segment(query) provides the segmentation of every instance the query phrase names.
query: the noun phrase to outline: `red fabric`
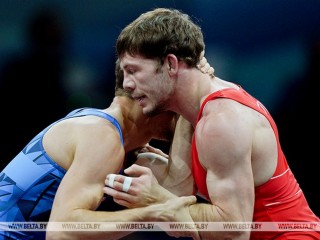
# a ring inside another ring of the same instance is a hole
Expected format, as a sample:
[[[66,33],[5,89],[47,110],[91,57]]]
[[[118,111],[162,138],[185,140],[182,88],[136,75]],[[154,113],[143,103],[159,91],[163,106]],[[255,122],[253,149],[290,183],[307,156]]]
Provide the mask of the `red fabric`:
[[[238,89],[229,88],[210,94],[205,100],[201,106],[198,116],[197,123],[201,119],[203,109],[207,102],[220,98],[227,98],[232,99],[257,111],[264,115],[270,123],[277,138],[278,154],[278,160],[277,167],[273,176],[269,181],[262,185],[255,188],[255,201],[253,221],[258,222],[320,222],[320,220],[311,210],[300,188],[287,163],[285,156],[282,151],[279,141],[278,131],[273,119],[266,109],[261,103],[246,92],[242,88]],[[193,136],[192,143],[192,153],[193,175],[199,194],[210,200],[206,183],[206,171],[202,166],[199,160],[196,145],[195,136]],[[297,236],[297,232],[289,232],[285,234],[274,232],[258,232],[252,232],[251,239],[278,239],[285,239],[286,234]],[[320,239],[320,232],[301,232],[301,234],[306,234],[315,237],[311,239]],[[303,235],[303,239],[310,239],[305,236]]]

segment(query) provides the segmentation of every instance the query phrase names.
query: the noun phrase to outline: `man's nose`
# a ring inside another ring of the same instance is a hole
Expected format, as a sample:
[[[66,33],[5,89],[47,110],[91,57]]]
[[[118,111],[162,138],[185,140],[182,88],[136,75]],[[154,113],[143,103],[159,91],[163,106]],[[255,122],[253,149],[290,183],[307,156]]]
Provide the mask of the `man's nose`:
[[[133,80],[126,74],[124,74],[123,86],[124,90],[129,91],[127,92],[132,92],[134,90],[135,86],[135,84]]]

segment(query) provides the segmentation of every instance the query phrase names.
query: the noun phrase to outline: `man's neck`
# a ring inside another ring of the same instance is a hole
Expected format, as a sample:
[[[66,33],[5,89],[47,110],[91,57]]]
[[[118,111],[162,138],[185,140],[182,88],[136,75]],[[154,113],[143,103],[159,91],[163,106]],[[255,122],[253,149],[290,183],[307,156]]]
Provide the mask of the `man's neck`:
[[[183,116],[186,119],[195,126],[202,99],[210,93],[212,81],[212,77],[207,74],[202,74],[199,70],[195,69],[189,69],[180,74],[178,80],[177,78],[177,83],[175,95],[173,102],[172,110]]]
[[[147,143],[150,139],[148,131],[148,126],[146,126],[147,121],[147,117],[144,117],[141,112],[141,109],[134,100],[126,97],[115,97],[111,105],[108,109],[108,111],[112,111],[116,116],[116,118],[120,123],[124,140],[126,152],[131,150],[139,146]]]

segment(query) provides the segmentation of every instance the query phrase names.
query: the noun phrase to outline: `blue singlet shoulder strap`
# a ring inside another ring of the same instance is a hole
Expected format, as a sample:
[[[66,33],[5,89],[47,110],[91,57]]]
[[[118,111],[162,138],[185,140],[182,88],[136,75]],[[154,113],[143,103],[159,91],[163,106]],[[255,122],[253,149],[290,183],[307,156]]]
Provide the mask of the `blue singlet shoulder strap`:
[[[104,118],[111,122],[117,129],[120,135],[120,139],[122,143],[123,146],[124,144],[124,143],[121,126],[120,125],[118,121],[112,116],[106,113],[99,109],[93,108],[80,108],[74,110],[67,115],[66,118],[73,117],[83,116],[88,115],[93,115]]]

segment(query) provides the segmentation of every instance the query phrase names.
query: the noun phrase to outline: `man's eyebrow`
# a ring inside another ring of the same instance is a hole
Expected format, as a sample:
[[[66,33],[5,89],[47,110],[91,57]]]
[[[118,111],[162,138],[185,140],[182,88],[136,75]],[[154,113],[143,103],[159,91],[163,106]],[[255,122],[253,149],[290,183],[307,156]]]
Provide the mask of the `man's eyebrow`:
[[[120,64],[120,68],[122,69],[126,69],[130,67],[131,66],[133,65],[127,62],[126,62],[122,64]]]
[[[133,63],[124,63],[124,65],[122,67],[120,66],[122,70],[135,69],[139,68],[139,66],[137,64]]]
[[[122,70],[123,68],[123,70],[128,68],[130,66],[128,64],[124,64],[121,68]]]

